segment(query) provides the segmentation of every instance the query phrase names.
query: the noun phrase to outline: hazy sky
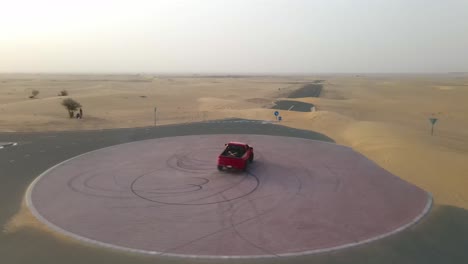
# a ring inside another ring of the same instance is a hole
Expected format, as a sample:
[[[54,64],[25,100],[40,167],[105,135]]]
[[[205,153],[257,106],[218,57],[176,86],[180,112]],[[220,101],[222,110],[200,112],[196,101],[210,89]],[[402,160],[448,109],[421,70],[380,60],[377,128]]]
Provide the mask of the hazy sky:
[[[332,72],[439,72],[468,71],[468,0],[360,0],[284,1],[238,0],[150,1],[82,0],[78,1],[0,0],[0,72],[89,72],[218,73],[309,73]]]

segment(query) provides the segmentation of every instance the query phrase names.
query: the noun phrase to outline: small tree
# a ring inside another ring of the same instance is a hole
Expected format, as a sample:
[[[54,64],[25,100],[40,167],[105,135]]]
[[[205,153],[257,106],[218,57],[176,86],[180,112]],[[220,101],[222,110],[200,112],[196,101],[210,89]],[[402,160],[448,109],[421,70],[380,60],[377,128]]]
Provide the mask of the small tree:
[[[69,117],[72,118],[74,117],[74,112],[78,110],[81,106],[81,104],[76,101],[75,100],[71,98],[67,98],[62,101],[62,105],[66,108],[69,114]]]
[[[59,96],[68,96],[68,91],[66,90],[62,90],[61,92],[60,90]]]
[[[36,98],[39,93],[39,91],[37,90],[32,90],[31,95],[29,98],[34,99],[32,98]]]

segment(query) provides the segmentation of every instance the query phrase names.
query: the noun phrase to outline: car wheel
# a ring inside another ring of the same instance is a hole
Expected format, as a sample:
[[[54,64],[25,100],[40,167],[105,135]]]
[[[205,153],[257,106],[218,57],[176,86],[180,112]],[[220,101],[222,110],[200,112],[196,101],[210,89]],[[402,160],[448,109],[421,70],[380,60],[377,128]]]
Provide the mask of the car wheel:
[[[221,171],[223,170],[223,166],[218,165],[217,168],[220,172]]]
[[[254,155],[253,152],[249,159],[249,162],[252,163],[254,158]]]

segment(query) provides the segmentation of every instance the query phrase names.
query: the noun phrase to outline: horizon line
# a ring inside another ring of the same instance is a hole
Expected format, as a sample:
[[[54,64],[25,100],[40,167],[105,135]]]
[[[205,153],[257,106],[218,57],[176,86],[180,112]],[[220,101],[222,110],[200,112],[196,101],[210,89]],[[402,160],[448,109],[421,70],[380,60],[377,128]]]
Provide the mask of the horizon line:
[[[110,72],[102,71],[93,72],[79,71],[40,71],[34,72],[24,71],[0,71],[1,75],[13,74],[36,75],[174,75],[185,76],[189,75],[194,76],[298,76],[321,75],[329,75],[333,74],[344,75],[361,75],[365,74],[372,75],[384,74],[391,75],[417,75],[440,74],[468,74],[468,71],[433,72],[361,72],[159,72],[131,71],[108,71]]]

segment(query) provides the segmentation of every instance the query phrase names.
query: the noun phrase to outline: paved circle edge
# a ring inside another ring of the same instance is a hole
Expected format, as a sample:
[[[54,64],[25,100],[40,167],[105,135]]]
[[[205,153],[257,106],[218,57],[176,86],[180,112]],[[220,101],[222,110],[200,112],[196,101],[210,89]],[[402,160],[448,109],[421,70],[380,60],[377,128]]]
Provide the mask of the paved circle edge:
[[[65,163],[82,156],[105,149],[107,149],[122,145],[131,144],[135,142],[159,139],[159,138],[140,140],[118,144],[90,151],[86,152],[63,161],[49,168],[34,179],[28,187],[25,196],[26,206],[38,220],[52,230],[58,233],[77,240],[78,241],[115,250],[119,250],[127,252],[157,256],[162,256],[186,258],[213,259],[248,259],[265,258],[288,257],[311,255],[330,252],[362,245],[370,243],[396,234],[414,225],[427,215],[432,207],[433,203],[433,198],[431,194],[425,190],[427,197],[426,205],[420,214],[416,216],[413,220],[389,232],[364,240],[333,247],[304,251],[293,253],[282,253],[274,255],[206,255],[182,254],[167,253],[156,251],[152,251],[126,247],[103,242],[75,234],[60,227],[50,222],[37,211],[33,204],[31,195],[34,187],[37,182],[55,168]],[[330,144],[345,148],[349,147],[333,143],[316,140],[301,138],[301,139]],[[225,134],[199,134],[208,136],[223,135]],[[160,137],[163,138],[176,138],[185,136],[176,136],[174,137]]]

